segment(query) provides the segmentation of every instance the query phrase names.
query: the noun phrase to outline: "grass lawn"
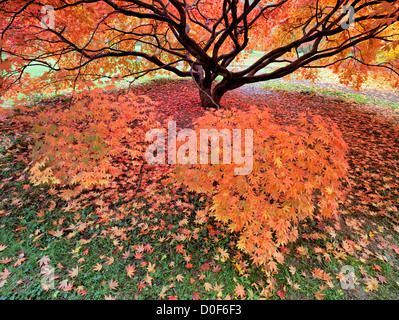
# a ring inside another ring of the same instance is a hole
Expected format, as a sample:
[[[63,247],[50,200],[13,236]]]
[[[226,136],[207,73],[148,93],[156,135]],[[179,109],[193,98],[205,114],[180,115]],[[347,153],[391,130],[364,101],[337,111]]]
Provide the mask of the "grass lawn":
[[[299,84],[272,80],[265,83],[264,86],[265,89],[271,89],[279,91],[294,91],[313,95],[317,94],[345,101],[353,102],[363,104],[368,104],[377,105],[395,110],[399,110],[399,103],[396,101],[391,101],[384,99],[363,95],[359,93],[354,93],[342,90],[336,89],[332,89],[323,87],[306,85]]]
[[[399,295],[399,273],[396,258],[387,253],[367,260],[350,255],[345,250],[346,235],[328,228],[330,233],[321,231],[317,221],[309,221],[301,226],[302,235],[313,235],[287,247],[292,252],[273,278],[267,277],[261,268],[248,264],[243,258],[237,259],[238,252],[232,248],[233,236],[223,236],[223,228],[213,221],[207,226],[195,222],[194,212],[202,209],[204,199],[185,193],[172,194],[167,216],[150,209],[152,204],[143,199],[137,199],[137,207],[127,215],[111,219],[107,225],[97,223],[98,217],[92,205],[88,204],[76,212],[68,213],[67,203],[59,200],[52,188],[33,186],[23,179],[25,164],[15,159],[16,150],[9,152],[3,149],[0,165],[2,186],[0,202],[0,274],[4,280],[0,282],[0,299],[102,299],[106,298],[129,299],[232,299],[236,298],[305,299],[323,298],[328,299],[397,299]],[[356,276],[356,290],[342,290],[338,277],[343,265],[349,265],[354,268]],[[375,218],[365,231],[370,238],[381,236],[389,231],[389,218]],[[45,264],[54,267],[55,285],[46,291],[43,287]],[[243,288],[244,296],[237,295],[236,287]],[[375,279],[369,283],[359,280],[366,278]],[[164,196],[170,197],[170,191],[166,187]],[[316,274],[317,270],[322,270],[321,275]],[[183,233],[186,237],[176,238]],[[398,236],[394,241],[398,246]],[[13,145],[18,147],[18,140]]]

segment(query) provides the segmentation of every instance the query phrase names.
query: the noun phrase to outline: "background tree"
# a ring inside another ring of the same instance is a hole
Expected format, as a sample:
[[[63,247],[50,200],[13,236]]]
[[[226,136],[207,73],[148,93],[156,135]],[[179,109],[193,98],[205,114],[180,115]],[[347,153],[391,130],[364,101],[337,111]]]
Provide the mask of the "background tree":
[[[399,15],[399,1],[338,1],[298,0],[294,1],[236,0],[130,0],[126,1],[108,0],[49,0],[45,2],[32,0],[0,0],[1,92],[13,96],[17,90],[50,90],[91,85],[91,81],[108,79],[133,81],[149,73],[169,71],[181,77],[193,78],[199,90],[202,106],[207,107],[219,106],[222,96],[228,91],[247,84],[279,78],[297,71],[308,77],[313,77],[312,69],[330,67],[340,74],[341,82],[359,87],[367,78],[369,71],[383,75],[394,86],[398,86],[397,77],[392,77],[397,71],[396,49],[399,39],[397,33],[397,23]],[[250,49],[256,49],[265,53],[250,65],[237,70],[231,67],[240,63]],[[45,66],[47,71],[40,79],[28,80],[26,74],[27,66]],[[343,6],[353,6],[355,24],[347,28],[347,11],[343,11]],[[54,14],[54,26],[48,18]]]

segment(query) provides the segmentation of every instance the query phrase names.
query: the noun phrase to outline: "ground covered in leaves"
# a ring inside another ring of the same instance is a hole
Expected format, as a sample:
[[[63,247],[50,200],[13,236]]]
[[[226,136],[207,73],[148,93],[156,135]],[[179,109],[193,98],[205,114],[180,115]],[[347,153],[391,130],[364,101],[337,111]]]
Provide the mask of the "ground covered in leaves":
[[[329,221],[318,218],[301,223],[299,241],[280,249],[287,253],[284,263],[271,273],[251,264],[249,258],[235,248],[236,235],[225,233],[222,225],[212,220],[204,221],[200,213],[205,209],[206,195],[188,193],[165,182],[162,172],[136,171],[122,179],[116,187],[119,198],[115,198],[115,190],[101,189],[82,194],[77,198],[56,188],[31,185],[26,169],[34,143],[24,125],[5,115],[1,116],[0,177],[0,299],[287,299],[399,299],[399,183],[399,130],[397,118],[364,105],[345,102],[321,96],[290,92],[276,92],[257,87],[246,87],[227,94],[223,101],[224,107],[257,105],[269,108],[280,123],[291,123],[300,112],[310,110],[337,123],[349,147],[349,182],[345,184],[346,198],[340,205],[339,220]],[[132,93],[144,94],[159,103],[159,120],[164,123],[173,118],[181,129],[190,127],[195,119],[203,114],[194,84],[178,81],[158,81],[132,89]],[[354,271],[354,288],[345,290],[340,281],[346,273],[347,265]],[[45,106],[68,103],[68,98],[59,98],[41,103]]]

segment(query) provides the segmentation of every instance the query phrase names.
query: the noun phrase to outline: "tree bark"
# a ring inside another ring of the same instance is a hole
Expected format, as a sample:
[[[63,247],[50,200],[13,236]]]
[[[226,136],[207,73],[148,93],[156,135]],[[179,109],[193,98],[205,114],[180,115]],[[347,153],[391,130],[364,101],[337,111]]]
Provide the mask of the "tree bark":
[[[241,87],[244,83],[236,81],[234,82],[228,79],[224,79],[212,86],[212,81],[205,81],[205,78],[203,82],[197,83],[199,90],[199,94],[201,102],[202,107],[207,108],[215,108],[219,109],[221,107],[220,102],[225,93],[231,90]]]
[[[220,108],[220,103],[222,96],[218,94],[214,91],[212,92],[211,88],[202,88],[199,90],[199,94],[201,102],[201,106],[204,108]]]

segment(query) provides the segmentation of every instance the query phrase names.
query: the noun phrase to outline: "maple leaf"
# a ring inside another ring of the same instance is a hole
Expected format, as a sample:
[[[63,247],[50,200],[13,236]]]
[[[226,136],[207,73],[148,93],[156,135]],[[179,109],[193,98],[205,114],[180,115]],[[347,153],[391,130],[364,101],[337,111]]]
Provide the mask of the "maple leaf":
[[[67,292],[72,290],[73,284],[75,282],[68,283],[68,280],[66,279],[62,281],[59,284],[58,289],[63,290],[61,291]]]
[[[114,257],[110,256],[112,257],[108,257],[106,262],[104,263],[109,266],[114,263],[115,259],[114,261]]]
[[[135,256],[135,259],[139,260],[143,258],[143,254],[140,252],[136,252],[134,258]]]
[[[25,257],[21,257],[19,258],[18,258],[14,264],[14,267],[18,266],[22,266],[20,265],[26,260],[28,259]]]
[[[52,230],[48,231],[48,234],[53,235],[54,237],[58,237],[57,238],[62,236],[63,235],[63,231],[62,229],[60,230]]]
[[[145,277],[144,276],[144,281],[151,286],[152,286],[152,282],[153,278],[147,273]]]
[[[222,267],[221,265],[216,265],[218,266],[214,266],[212,270],[213,272],[217,274],[221,271]]]
[[[366,286],[365,292],[366,291],[373,291],[378,290],[378,281],[374,278],[369,277],[365,279],[364,278],[364,283]]]
[[[220,259],[223,263],[224,262],[229,258],[229,253],[227,252],[228,251],[220,247],[218,247],[217,250],[219,251],[220,255]]]
[[[6,264],[12,261],[12,259],[8,257],[3,257],[0,259],[0,263],[5,264]]]
[[[130,279],[133,275],[134,277],[135,271],[136,273],[136,268],[132,265],[130,265],[126,267],[127,275]]]
[[[180,253],[184,253],[184,245],[180,244],[182,245],[177,245],[176,248],[176,252]]]
[[[106,296],[105,294],[104,299],[107,300],[116,300],[114,296],[113,298],[111,295]]]
[[[271,261],[267,263],[267,267],[269,271],[273,273],[277,273],[278,269],[277,264],[273,261]]]
[[[307,250],[304,246],[300,245],[302,246],[298,246],[296,249],[296,250],[300,255],[304,255],[308,256],[308,254]]]
[[[43,257],[38,260],[39,264],[39,267],[42,268],[42,266],[48,265],[48,263],[50,260],[49,256],[45,255]]]
[[[70,278],[74,278],[74,277],[78,276],[79,272],[79,268],[77,265],[74,269],[73,267],[71,271],[68,271],[69,276]]]
[[[86,296],[87,294],[87,290],[82,288],[79,289],[78,292],[81,296]]]
[[[72,250],[71,249],[71,254],[76,255],[78,254],[81,248],[80,246],[76,248]]]
[[[381,267],[379,265],[373,264],[373,269],[379,271],[381,271]]]
[[[184,276],[183,276],[180,274],[179,273],[176,277],[177,282],[183,282]]]
[[[283,167],[282,166],[281,158],[280,157],[276,157],[278,158],[275,158],[274,163],[275,161],[276,166],[279,168]]]
[[[45,214],[43,210],[39,210],[36,214],[37,217],[40,218],[44,217]]]
[[[300,290],[300,285],[296,283],[293,283],[292,288],[295,290]]]
[[[129,251],[125,251],[123,254],[123,259],[125,260],[130,256],[130,252]]]
[[[314,297],[318,300],[322,300],[324,299],[324,295],[326,295],[320,291],[317,291],[314,296],[316,296]]]
[[[198,293],[196,292],[195,291],[192,295],[192,299],[195,300],[200,300],[200,297]]]
[[[286,291],[284,288],[285,288],[285,286],[281,286],[277,291],[277,295],[283,300],[285,299]]]
[[[93,270],[98,272],[99,271],[102,269],[102,264],[98,263],[93,267]]]
[[[149,243],[148,244],[144,246],[145,251],[150,252],[148,253],[152,253],[154,249],[153,248]]]
[[[383,284],[387,282],[387,279],[383,276],[378,274],[376,275],[381,284]]]
[[[201,266],[201,270],[206,271],[207,271],[211,268],[210,267],[209,263],[205,263]]]
[[[7,282],[7,280],[3,280],[1,281],[0,282],[0,290]]]
[[[47,292],[51,289],[51,285],[50,283],[42,282],[41,281],[41,286],[45,292]]]
[[[148,262],[147,271],[150,273],[154,273],[156,272],[155,269],[156,264],[155,263],[153,264],[150,262]]]
[[[7,270],[9,269],[4,269],[1,273],[0,271],[1,278],[2,280],[6,280],[11,274],[12,273]]]
[[[242,298],[246,297],[244,296],[246,295],[244,286],[240,285],[242,284],[237,284],[234,290],[236,296]]]
[[[175,240],[179,241],[183,241],[186,240],[187,237],[183,234],[179,234],[181,233],[177,234],[174,236]]]
[[[219,293],[223,293],[222,292],[224,288],[224,285],[222,284],[218,285],[220,284],[215,283],[213,286],[213,290]]]
[[[115,281],[111,279],[108,283],[110,290],[114,290],[115,289],[119,286],[119,282]]]
[[[5,250],[8,246],[6,245],[0,245],[0,252]]]
[[[138,284],[138,290],[141,291],[142,291],[142,288],[143,290],[146,286],[144,282],[142,282]]]
[[[329,281],[332,279],[330,275],[323,270],[318,268],[314,268],[312,272],[313,277],[320,280]]]
[[[211,284],[206,282],[204,285],[205,291],[209,292],[213,287]]]
[[[296,268],[292,266],[289,266],[289,271],[293,276],[296,272]]]
[[[167,286],[163,286],[161,291],[158,296],[160,299],[165,299],[166,297],[166,293],[169,288]]]

